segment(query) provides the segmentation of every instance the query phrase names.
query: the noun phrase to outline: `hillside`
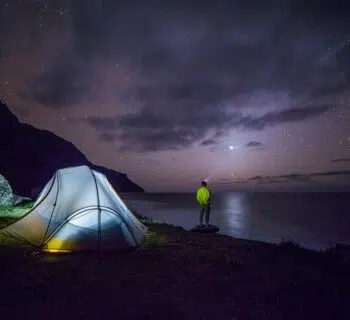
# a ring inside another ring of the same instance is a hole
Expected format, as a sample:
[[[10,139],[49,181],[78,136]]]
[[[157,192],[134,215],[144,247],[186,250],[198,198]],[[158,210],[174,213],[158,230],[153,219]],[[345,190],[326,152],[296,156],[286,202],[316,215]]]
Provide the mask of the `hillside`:
[[[15,194],[26,196],[36,197],[38,193],[45,184],[51,177],[57,169],[71,166],[88,165],[93,169],[105,174],[117,192],[144,192],[144,189],[133,182],[125,174],[91,163],[82,152],[77,149],[72,143],[67,141],[51,132],[46,130],[41,130],[30,125],[21,123],[15,115],[9,110],[7,106],[0,101],[0,172],[10,183]]]

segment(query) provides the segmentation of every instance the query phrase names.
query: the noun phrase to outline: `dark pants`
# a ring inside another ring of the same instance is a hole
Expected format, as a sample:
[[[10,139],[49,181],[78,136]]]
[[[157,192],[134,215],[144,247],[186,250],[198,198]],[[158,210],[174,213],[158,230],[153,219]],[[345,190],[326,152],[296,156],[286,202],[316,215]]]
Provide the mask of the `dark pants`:
[[[201,205],[200,214],[200,216],[199,221],[201,226],[203,223],[203,217],[205,213],[205,223],[208,224],[209,224],[210,210],[210,204],[204,204],[206,205]]]

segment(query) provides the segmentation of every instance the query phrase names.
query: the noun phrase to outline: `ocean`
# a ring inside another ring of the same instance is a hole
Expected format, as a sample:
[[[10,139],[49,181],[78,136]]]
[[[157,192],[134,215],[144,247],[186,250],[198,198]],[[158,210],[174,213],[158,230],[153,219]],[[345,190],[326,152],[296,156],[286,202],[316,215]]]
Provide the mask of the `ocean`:
[[[278,192],[274,193],[262,192],[229,192],[213,194],[212,199],[211,218],[210,223],[219,225],[221,234],[238,238],[256,240],[271,243],[278,243],[291,240],[306,248],[316,250],[324,250],[336,244],[350,244],[350,193],[286,193]],[[199,210],[194,194],[174,194],[146,193],[142,194],[121,194],[129,208],[156,221],[163,222],[184,227],[187,231],[198,223]]]

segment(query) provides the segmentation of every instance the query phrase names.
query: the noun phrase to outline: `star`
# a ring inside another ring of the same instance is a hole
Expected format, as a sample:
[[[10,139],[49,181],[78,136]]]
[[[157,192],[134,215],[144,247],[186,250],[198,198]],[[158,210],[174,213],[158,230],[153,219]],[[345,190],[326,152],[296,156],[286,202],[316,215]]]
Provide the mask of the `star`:
[[[45,127],[59,136],[65,136],[68,130],[72,144],[84,147],[84,153],[98,164],[109,164],[113,169],[131,174],[137,183],[147,186],[147,191],[163,190],[170,191],[176,184],[192,191],[193,178],[209,176],[215,179],[222,175],[230,178],[234,168],[242,178],[247,180],[247,188],[256,187],[250,177],[283,174],[298,174],[302,167],[305,171],[327,172],[335,169],[334,154],[339,158],[347,158],[350,143],[349,120],[350,92],[347,83],[350,67],[349,34],[345,27],[348,13],[327,20],[328,10],[316,7],[301,19],[299,28],[292,28],[295,16],[293,10],[285,16],[279,13],[290,9],[276,2],[272,20],[258,10],[248,10],[235,3],[231,19],[221,5],[217,7],[200,6],[194,11],[185,9],[181,15],[164,1],[157,10],[146,10],[129,0],[122,9],[111,1],[89,1],[10,0],[0,1],[6,27],[0,31],[0,99],[33,126]],[[288,40],[270,25],[278,20],[288,33]],[[310,21],[322,16],[325,23],[316,27]],[[218,25],[211,13],[215,8],[222,23]],[[156,177],[146,177],[148,172],[157,172]],[[241,18],[245,20],[244,26],[234,22]],[[326,175],[328,183],[333,184],[333,176]],[[274,185],[266,183],[263,187],[269,188]],[[132,18],[134,27],[128,26]]]

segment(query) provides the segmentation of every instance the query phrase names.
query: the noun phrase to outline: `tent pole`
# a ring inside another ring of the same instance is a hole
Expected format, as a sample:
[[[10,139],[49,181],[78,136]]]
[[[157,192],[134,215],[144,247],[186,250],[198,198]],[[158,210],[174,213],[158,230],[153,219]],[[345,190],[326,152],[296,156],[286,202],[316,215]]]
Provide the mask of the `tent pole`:
[[[101,210],[99,206],[98,211],[98,240],[100,255],[101,257]]]
[[[99,194],[98,186],[96,178],[92,169],[89,167],[91,173],[94,180],[95,185],[96,189],[97,202],[98,212],[98,246],[100,255],[101,257],[101,241],[102,243],[101,234],[101,210]]]
[[[53,186],[57,179],[57,189],[53,206],[48,224],[44,235],[43,240],[40,246],[41,249],[44,245],[47,237],[54,212],[56,208],[57,202],[58,197],[59,193],[60,186],[59,179],[58,171],[56,171],[53,181],[52,185],[49,192],[50,192]]]

